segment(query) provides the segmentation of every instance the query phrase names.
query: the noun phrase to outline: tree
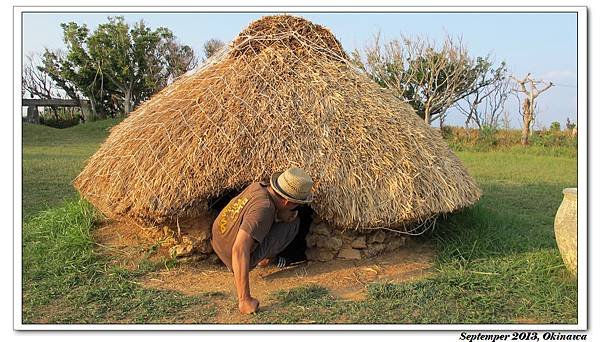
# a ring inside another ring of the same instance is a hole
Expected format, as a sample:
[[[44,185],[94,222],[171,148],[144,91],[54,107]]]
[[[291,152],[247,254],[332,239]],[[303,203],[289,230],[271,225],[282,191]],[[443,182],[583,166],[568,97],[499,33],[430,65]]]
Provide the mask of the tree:
[[[509,94],[509,84],[507,74],[506,62],[502,62],[499,67],[495,69],[489,67],[486,71],[479,74],[476,84],[483,86],[475,87],[473,92],[460,101],[456,103],[456,107],[460,112],[466,116],[465,126],[468,131],[470,122],[474,122],[480,130],[485,126],[497,128],[499,124],[500,117],[504,112],[504,106]]]
[[[101,116],[106,113],[114,117],[117,113],[128,114],[137,105],[165,86],[168,82],[196,66],[197,60],[192,49],[188,46],[179,44],[171,31],[166,28],[151,29],[142,21],[135,23],[132,28],[125,22],[123,17],[109,17],[107,23],[101,24],[91,34],[87,26],[74,23],[62,24],[63,36],[67,51],[63,57],[47,50],[44,61],[44,70],[62,87],[66,87],[65,91],[72,97],[82,95],[90,100],[93,110]]]
[[[45,99],[56,98],[60,97],[57,87],[49,75],[39,68],[40,64],[40,57],[38,53],[29,53],[26,57],[22,75],[23,97],[27,94],[32,98],[40,98]]]
[[[159,80],[164,81],[158,85],[161,88],[171,83],[176,78],[190,70],[194,69],[198,64],[198,59],[193,50],[190,46],[179,44],[172,33],[168,30],[163,33],[163,37],[158,46],[158,56],[163,60],[162,64],[164,65],[164,75],[160,75],[156,76]]]
[[[510,119],[509,112],[505,110],[503,113],[502,120],[502,126],[504,130],[509,130],[511,126],[510,121],[511,121]]]
[[[566,122],[566,126],[565,124],[566,130],[571,131],[576,127],[576,124],[571,122],[569,117],[567,117]]]
[[[89,31],[86,25],[80,26],[73,22],[66,24],[61,24],[63,31],[63,39],[66,48],[66,52],[58,51],[45,50],[43,62],[42,70],[47,73],[62,90],[72,99],[78,99],[82,97],[89,99],[91,105],[91,109],[94,117],[105,118],[107,113],[110,113],[105,104],[110,97],[105,90],[104,83],[97,65],[90,56],[87,50],[87,42]]]
[[[35,53],[31,53],[26,56],[26,61],[22,73],[22,96],[29,95],[30,98],[50,99],[55,98],[61,98],[60,94],[56,85],[53,81],[51,77],[40,68],[40,55]],[[51,105],[51,109],[56,119],[58,119],[57,107]],[[32,121],[36,121],[34,118]]]
[[[203,51],[206,59],[210,58],[212,56],[218,51],[225,45],[223,41],[213,38],[212,38],[208,40],[208,41],[204,43],[203,47]]]
[[[512,75],[511,78],[518,84],[518,88],[513,88],[512,90],[520,101],[522,101],[518,94],[523,94],[526,96],[523,101],[522,108],[522,112],[520,109],[520,113],[523,119],[523,124],[521,141],[522,145],[528,145],[531,126],[536,117],[536,100],[538,96],[553,86],[552,82],[547,83],[541,80],[539,81],[532,79],[530,72],[522,79],[518,79]],[[545,84],[544,88],[540,89],[536,87],[541,84]]]
[[[560,132],[561,129],[560,124],[558,121],[553,121],[550,126],[549,130],[552,132]]]
[[[487,58],[478,57],[474,59],[470,57],[460,38],[447,37],[439,50],[434,43],[427,39],[402,36],[400,41],[396,39],[385,43],[380,43],[380,36],[378,33],[371,44],[367,45],[362,54],[359,50],[355,50],[351,56],[356,65],[382,86],[391,90],[395,96],[404,101],[409,103],[428,125],[437,119],[442,123],[445,118],[447,110],[458,101],[473,93],[476,89],[486,86],[488,81],[481,83],[482,79],[480,75],[489,71],[491,64]]]

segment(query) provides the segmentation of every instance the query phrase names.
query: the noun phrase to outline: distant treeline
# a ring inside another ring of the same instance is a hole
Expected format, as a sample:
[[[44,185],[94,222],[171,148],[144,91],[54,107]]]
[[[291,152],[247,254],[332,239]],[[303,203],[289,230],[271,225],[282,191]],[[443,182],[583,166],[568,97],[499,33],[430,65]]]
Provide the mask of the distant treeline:
[[[152,29],[141,20],[131,26],[121,17],[109,17],[108,22],[101,24],[92,32],[86,25],[73,22],[61,24],[65,49],[46,50],[41,54],[29,54],[23,69],[22,82],[22,96],[32,98],[67,98],[75,100],[87,99],[91,102],[90,116],[79,118],[86,121],[126,115],[138,105],[169,84],[176,78],[198,65],[198,57],[190,46],[178,42],[172,31],[164,27]],[[72,111],[58,113],[53,107],[49,115],[42,114],[41,121],[49,121],[72,120]],[[224,44],[211,38],[204,46],[205,57],[215,52]]]
[[[490,128],[478,129],[467,129],[463,127],[445,126],[440,131],[444,139],[450,146],[454,150],[474,150],[478,151],[508,148],[521,145],[521,137],[522,131],[514,129],[494,129]],[[529,145],[541,147],[556,147],[566,149],[570,151],[567,155],[576,156],[577,146],[577,128],[571,127],[561,129],[557,122],[548,129],[535,130],[531,132],[529,139]]]
[[[510,110],[521,114],[521,144],[527,145],[538,114],[536,98],[553,86],[552,82],[536,80],[529,74],[521,78],[510,75],[506,61],[497,63],[488,56],[472,56],[460,38],[447,35],[441,43],[422,37],[403,36],[384,42],[377,33],[372,40],[365,43],[364,48],[355,50],[348,54],[353,65],[383,87],[388,89],[399,99],[410,104],[429,126],[435,121],[442,130],[449,115],[463,116],[465,129],[475,128],[483,136],[510,126],[506,101],[509,96],[515,96],[519,101],[518,107]],[[108,22],[101,24],[92,31],[85,25],[72,22],[61,24],[65,49],[47,50],[40,56],[30,56],[23,70],[23,95],[35,98],[55,98],[88,99],[91,103],[91,117],[80,116],[78,122],[126,115],[141,103],[166,86],[179,76],[197,66],[200,59],[190,46],[180,43],[168,28],[151,29],[142,20],[130,26],[122,17],[109,17]],[[223,47],[224,43],[214,38],[204,44],[204,60]],[[61,117],[56,109],[52,109],[53,116],[44,118],[44,122],[67,120],[71,123],[75,121],[72,116],[65,114]]]

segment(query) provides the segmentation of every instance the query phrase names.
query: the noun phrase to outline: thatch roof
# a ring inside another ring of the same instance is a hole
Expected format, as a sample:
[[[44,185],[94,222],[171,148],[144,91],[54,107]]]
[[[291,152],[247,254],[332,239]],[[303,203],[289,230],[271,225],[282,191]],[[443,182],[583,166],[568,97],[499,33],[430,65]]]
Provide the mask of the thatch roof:
[[[411,108],[354,68],[338,41],[327,29],[295,16],[269,16],[254,22],[223,50],[196,70],[183,76],[141,105],[123,122],[112,128],[110,135],[73,183],[83,196],[110,217],[130,217],[145,221],[155,222],[193,216],[207,211],[217,198],[228,191],[241,189],[252,181],[267,179],[272,172],[295,166],[303,168],[315,179],[314,211],[322,218],[340,229],[351,228],[399,227],[408,222],[425,219],[474,204],[482,194],[474,181],[437,132],[426,125]]]

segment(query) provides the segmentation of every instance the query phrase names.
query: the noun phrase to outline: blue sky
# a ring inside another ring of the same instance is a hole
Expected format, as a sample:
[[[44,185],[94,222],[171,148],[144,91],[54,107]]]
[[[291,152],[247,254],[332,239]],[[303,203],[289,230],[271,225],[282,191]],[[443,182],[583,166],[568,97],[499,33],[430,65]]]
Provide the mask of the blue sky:
[[[294,12],[318,24],[328,27],[341,42],[347,52],[362,46],[377,32],[381,32],[384,39],[398,38],[401,33],[411,35],[424,35],[440,43],[446,33],[462,37],[472,56],[485,56],[489,54],[497,62],[506,61],[511,72],[521,79],[528,71],[537,79],[552,81],[557,85],[539,97],[538,106],[540,110],[539,123],[548,127],[552,121],[559,121],[563,127],[567,117],[575,121],[577,106],[577,13],[571,13],[308,13]],[[170,28],[181,42],[190,45],[200,54],[204,42],[213,37],[228,43],[252,21],[270,13],[106,13],[55,13],[23,13],[23,55],[33,52],[42,52],[46,47],[52,49],[63,48],[61,23],[73,21],[82,24],[86,24],[92,29],[106,20],[107,16],[123,15],[130,24],[142,19],[153,28],[161,26]],[[513,127],[520,127],[516,102],[510,101],[507,105]],[[464,117],[451,112],[447,123],[462,125]]]

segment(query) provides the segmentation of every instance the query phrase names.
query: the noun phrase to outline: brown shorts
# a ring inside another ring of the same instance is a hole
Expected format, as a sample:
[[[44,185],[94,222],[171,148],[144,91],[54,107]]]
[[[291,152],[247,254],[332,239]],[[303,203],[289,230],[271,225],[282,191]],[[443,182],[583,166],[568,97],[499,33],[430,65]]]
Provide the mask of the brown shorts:
[[[251,269],[255,268],[260,261],[266,258],[271,258],[282,252],[294,239],[298,232],[301,219],[297,218],[293,221],[288,223],[286,222],[278,222],[273,224],[270,230],[261,243],[251,252],[249,265]]]

